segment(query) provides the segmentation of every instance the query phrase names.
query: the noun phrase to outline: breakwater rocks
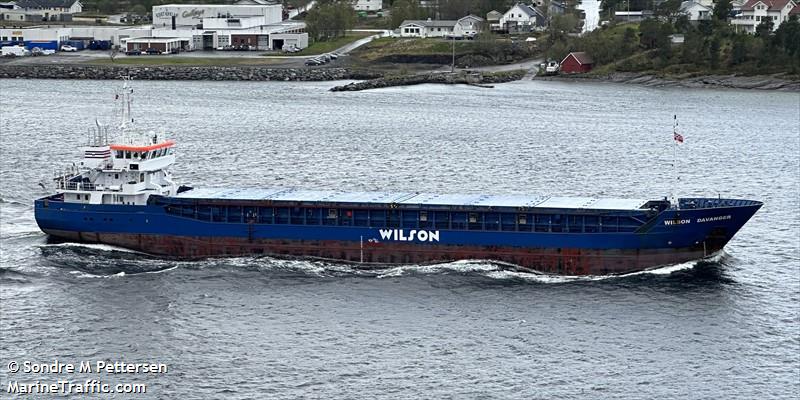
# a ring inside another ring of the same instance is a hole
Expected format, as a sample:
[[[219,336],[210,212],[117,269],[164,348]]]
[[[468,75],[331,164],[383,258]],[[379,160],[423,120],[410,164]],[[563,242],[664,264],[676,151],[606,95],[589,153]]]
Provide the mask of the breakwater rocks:
[[[360,82],[357,82],[332,88],[331,91],[356,91],[397,86],[404,86],[431,83],[442,84],[464,84],[480,86],[489,84],[509,82],[522,79],[526,72],[522,70],[513,71],[494,73],[487,73],[464,71],[453,73],[445,73],[439,72],[411,75],[402,75],[381,77]]]
[[[601,81],[618,83],[635,84],[657,87],[717,88],[757,89],[764,90],[795,91],[800,91],[800,81],[785,79],[781,75],[759,76],[741,76],[729,75],[687,76],[662,77],[644,73],[636,73],[617,72],[608,74],[568,75],[562,76],[543,76],[534,78],[539,80],[582,81]]]
[[[108,66],[63,64],[59,65],[0,65],[0,78],[53,79],[117,79],[121,76],[129,76],[139,80],[203,80],[228,81],[322,81],[354,79],[356,80],[380,78],[381,73],[343,68],[267,68],[256,66],[155,66]]]

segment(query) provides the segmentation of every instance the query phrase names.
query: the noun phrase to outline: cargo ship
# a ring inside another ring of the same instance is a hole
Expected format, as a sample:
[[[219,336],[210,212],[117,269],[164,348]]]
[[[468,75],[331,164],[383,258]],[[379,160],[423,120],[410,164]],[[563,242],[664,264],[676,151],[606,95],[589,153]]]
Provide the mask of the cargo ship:
[[[169,169],[176,162],[175,143],[163,133],[136,133],[130,111],[132,92],[127,80],[115,99],[121,102],[121,120],[114,143],[109,141],[109,128],[98,123],[91,130],[81,160],[55,177],[55,194],[35,200],[35,218],[43,233],[68,241],[109,244],[161,256],[189,259],[223,256],[261,255],[318,258],[363,264],[366,268],[377,265],[437,263],[471,259],[495,262],[528,271],[567,275],[596,275],[621,274],[710,257],[721,250],[763,204],[753,200],[697,197],[685,198],[636,199],[510,195],[449,195],[413,192],[355,192],[310,190],[291,188],[194,188],[174,183]]]

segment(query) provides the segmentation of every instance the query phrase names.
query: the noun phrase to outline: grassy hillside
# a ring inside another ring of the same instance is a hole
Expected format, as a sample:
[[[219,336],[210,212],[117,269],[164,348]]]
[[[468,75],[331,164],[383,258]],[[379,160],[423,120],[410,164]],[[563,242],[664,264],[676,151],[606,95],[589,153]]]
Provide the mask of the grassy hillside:
[[[544,40],[548,45],[545,52],[549,58],[560,59],[571,51],[583,51],[591,55],[595,63],[594,74],[603,74],[617,71],[624,72],[642,72],[660,75],[677,75],[692,76],[718,74],[756,75],[783,74],[790,78],[797,78],[800,74],[800,22],[794,20],[785,22],[774,34],[766,27],[755,35],[737,33],[725,21],[709,21],[701,25],[681,24],[678,20],[672,23],[654,20],[646,20],[639,24],[618,24],[605,27],[580,37],[567,37],[560,40]],[[669,35],[683,35],[684,43],[672,43]]]

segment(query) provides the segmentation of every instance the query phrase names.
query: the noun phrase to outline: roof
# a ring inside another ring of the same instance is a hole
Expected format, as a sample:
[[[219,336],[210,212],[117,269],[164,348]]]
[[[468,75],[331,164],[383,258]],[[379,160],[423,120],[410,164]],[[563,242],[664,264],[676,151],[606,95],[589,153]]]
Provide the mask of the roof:
[[[17,0],[16,3],[18,7],[25,8],[69,8],[79,0]]]
[[[771,11],[777,11],[782,9],[792,0],[749,0],[742,6],[742,10],[748,11],[749,10],[753,10],[756,4],[761,3],[768,7],[766,8]]]
[[[532,6],[526,4],[520,3],[518,3],[514,5],[516,6],[512,6],[507,12],[514,8],[515,7],[517,7],[522,10],[522,12],[526,14],[528,17],[532,17],[539,13],[538,12],[538,11],[533,8]]]
[[[466,19],[474,19],[478,21],[484,21],[484,19],[473,14],[470,14],[468,15],[458,19],[457,22],[459,22]]]
[[[703,5],[694,0],[690,0],[688,1],[683,1],[680,6],[680,10],[682,11],[686,11],[692,7],[699,7],[704,9],[705,10],[710,11],[713,9],[711,8]]]
[[[790,9],[789,15],[796,15],[800,14],[800,4],[797,4],[791,11]]]
[[[487,19],[491,18],[490,17],[490,16],[494,17],[496,16],[498,20],[501,16],[502,18],[503,13],[498,12],[500,11],[493,10],[487,13]]]
[[[138,37],[134,38],[129,38],[125,39],[126,43],[146,43],[151,42],[162,43],[166,43],[176,41],[181,41],[181,38],[173,37]]]
[[[401,23],[400,27],[401,26],[408,25],[417,25],[427,27],[453,27],[458,22],[454,20],[406,20]]]
[[[590,55],[584,52],[570,52],[564,59],[561,63],[563,64],[565,60],[571,56],[575,58],[578,63],[582,65],[589,64],[593,64],[593,60]]]
[[[250,200],[265,200],[294,202],[327,203],[336,202],[358,204],[368,203],[379,204],[394,204],[412,206],[450,206],[473,207],[544,208],[572,208],[598,210],[639,210],[648,200],[638,199],[596,198],[590,197],[560,197],[517,195],[444,194],[399,192],[350,192],[310,190],[287,188],[249,189],[196,188],[176,195],[178,198],[189,199]]]

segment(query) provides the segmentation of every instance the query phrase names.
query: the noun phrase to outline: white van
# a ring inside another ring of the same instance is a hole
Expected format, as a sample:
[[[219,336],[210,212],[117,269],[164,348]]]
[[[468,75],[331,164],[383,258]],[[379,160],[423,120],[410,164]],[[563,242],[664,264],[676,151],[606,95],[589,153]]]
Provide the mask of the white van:
[[[31,54],[29,50],[22,46],[5,46],[0,49],[2,56],[27,56]]]

